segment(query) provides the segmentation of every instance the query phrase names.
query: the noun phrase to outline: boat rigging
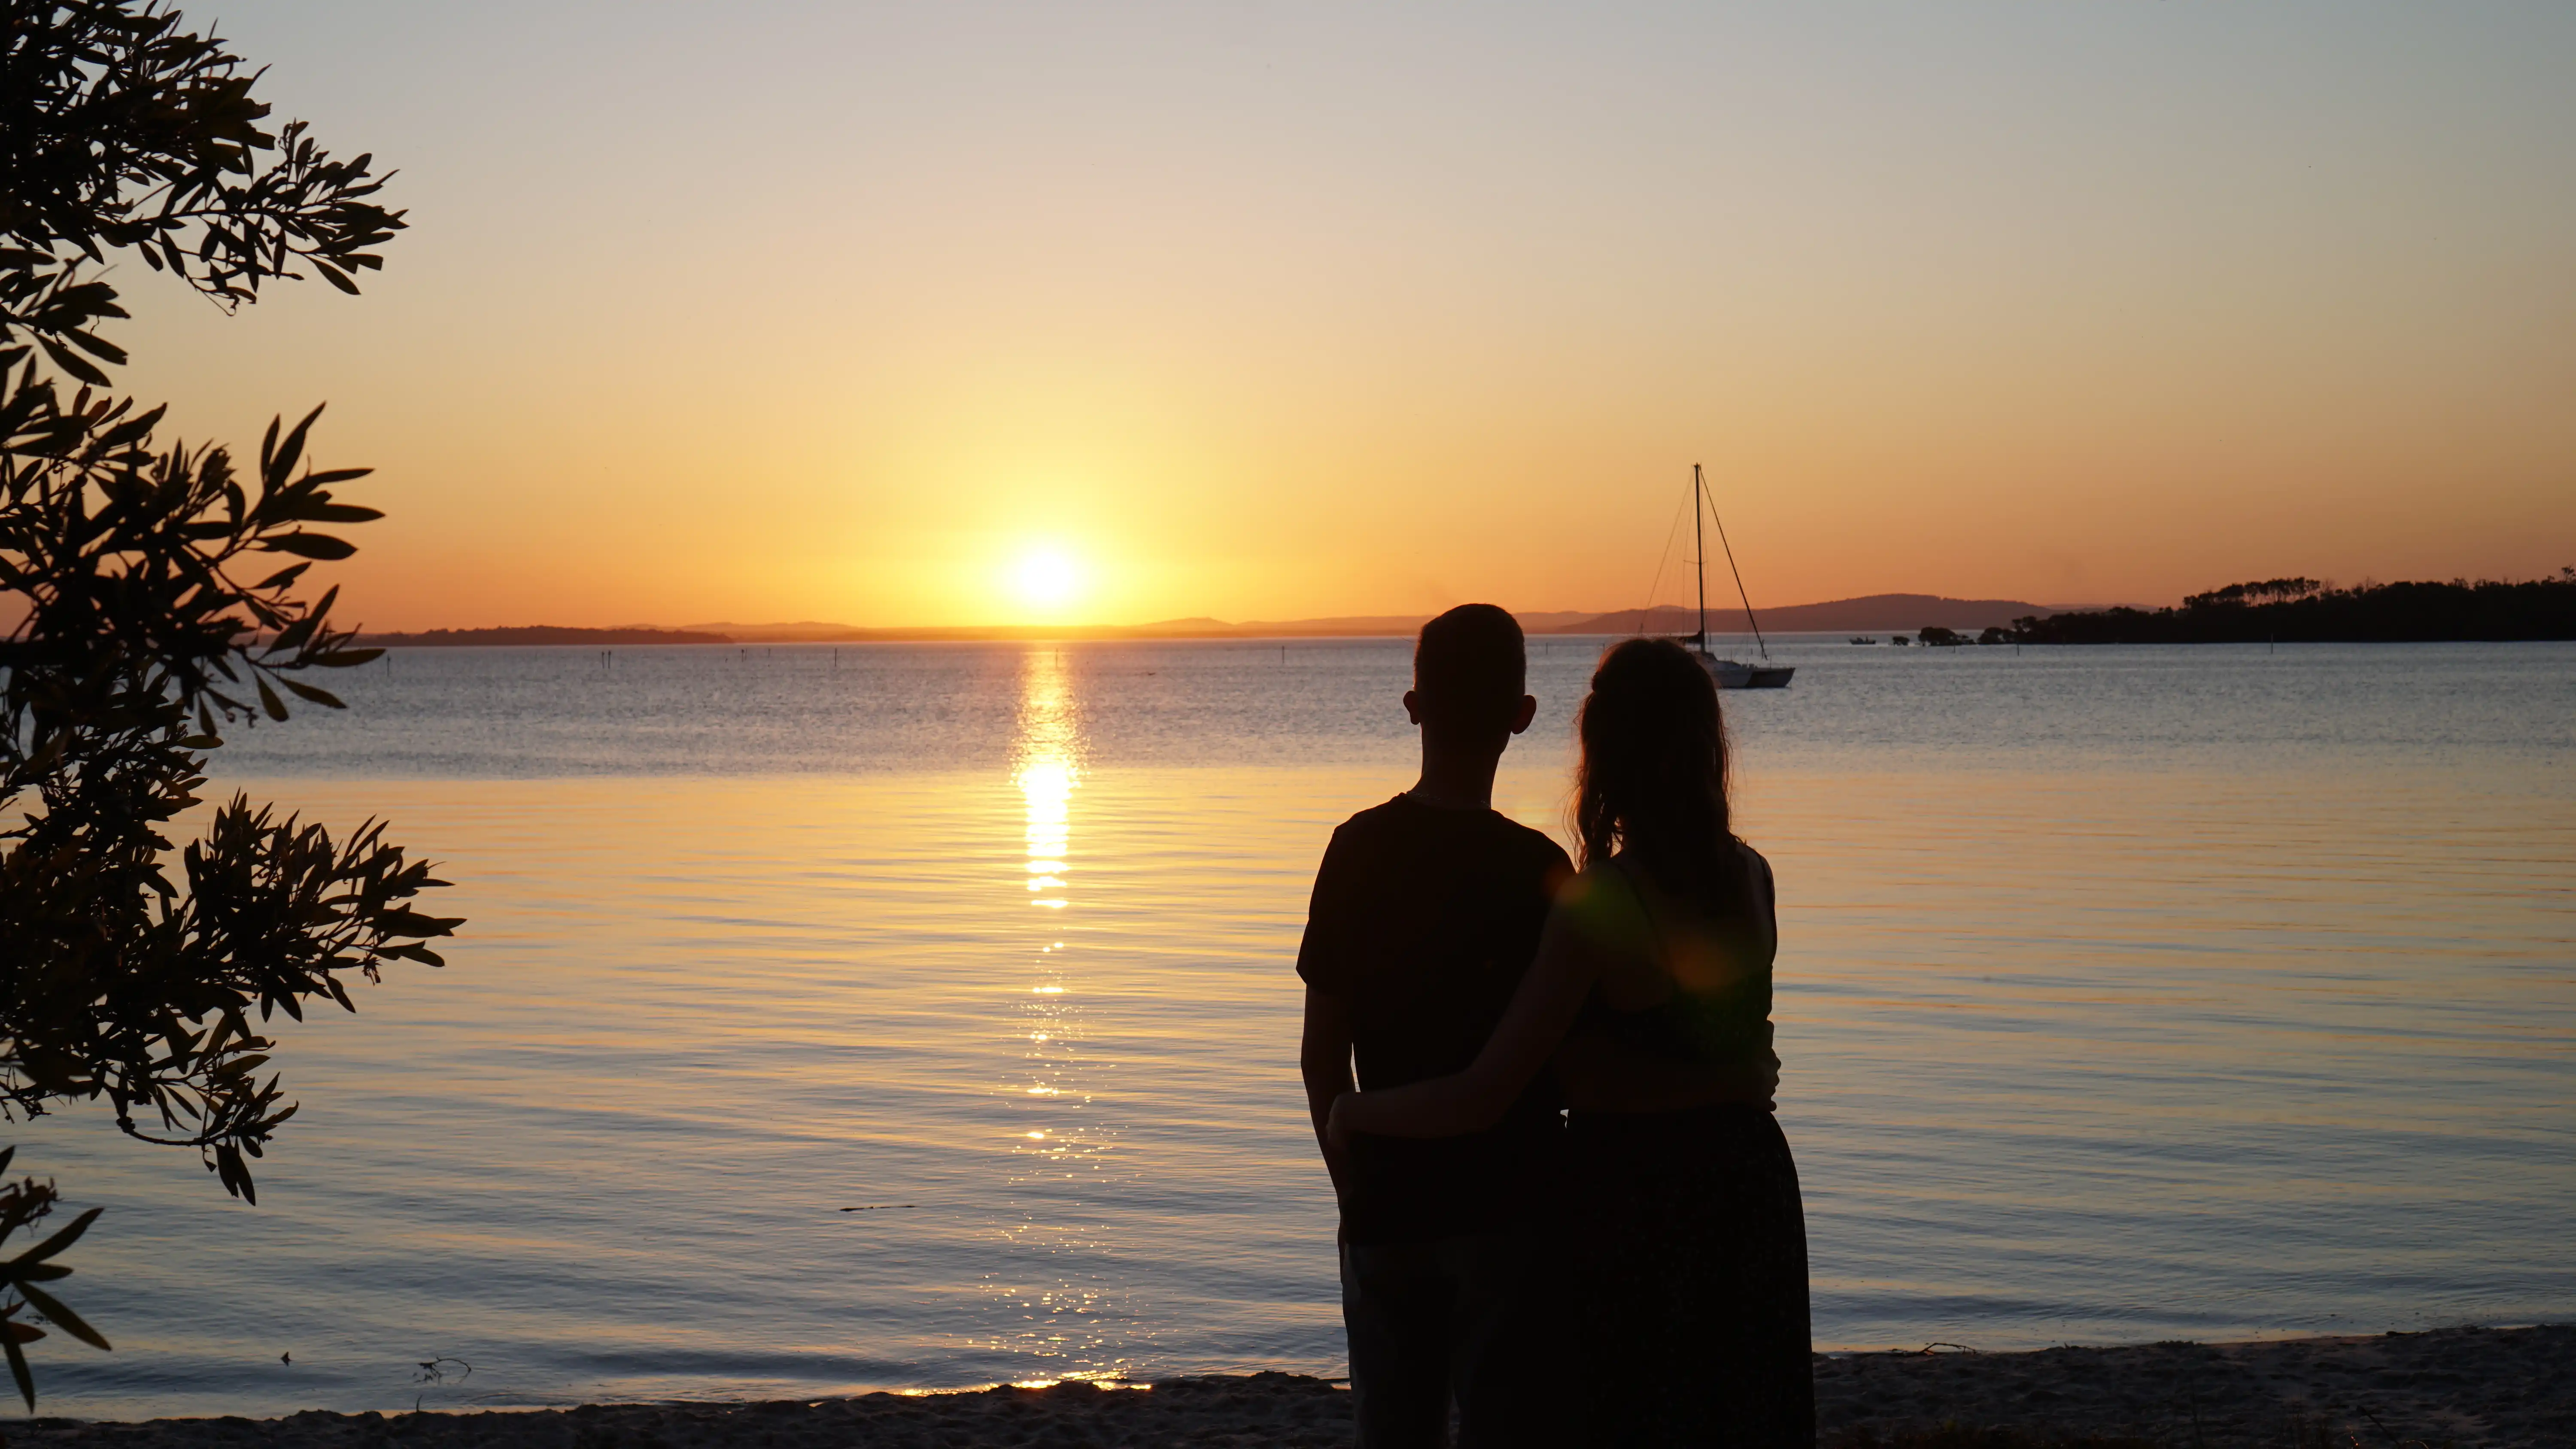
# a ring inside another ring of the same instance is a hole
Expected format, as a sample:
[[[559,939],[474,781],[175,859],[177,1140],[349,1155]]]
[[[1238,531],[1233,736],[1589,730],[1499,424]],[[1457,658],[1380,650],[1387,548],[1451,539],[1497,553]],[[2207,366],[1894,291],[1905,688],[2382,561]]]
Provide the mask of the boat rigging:
[[[1772,663],[1723,526],[1706,486],[1701,464],[1693,464],[1694,539],[1698,574],[1698,629],[1686,642],[1720,688],[1786,688],[1794,673],[1794,667]],[[1756,640],[1761,662],[1753,665],[1716,657],[1708,644],[1704,538],[1704,522],[1714,520],[1746,617]]]

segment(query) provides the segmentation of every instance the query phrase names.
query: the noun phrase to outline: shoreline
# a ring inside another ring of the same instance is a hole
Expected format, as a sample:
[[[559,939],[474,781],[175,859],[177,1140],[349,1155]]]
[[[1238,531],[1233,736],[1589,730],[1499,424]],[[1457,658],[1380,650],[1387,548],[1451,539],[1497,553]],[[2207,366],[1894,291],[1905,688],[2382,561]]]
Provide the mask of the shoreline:
[[[2205,1449],[2372,1444],[2538,1449],[2576,1444],[2576,1324],[2499,1329],[2464,1327],[2409,1333],[1989,1353],[1927,1350],[1819,1355],[1814,1362],[1823,1449],[2031,1449],[2184,1445]],[[888,1449],[980,1449],[984,1446],[1340,1446],[1351,1442],[1348,1390],[1324,1379],[1267,1371],[1108,1388],[1074,1379],[1046,1387],[869,1394],[812,1400],[603,1404],[572,1408],[346,1414],[313,1410],[262,1421],[236,1417],[84,1422],[40,1417],[6,1426],[10,1445],[179,1449],[259,1443],[289,1446],[488,1446],[492,1449],[684,1449],[688,1446],[884,1446]]]

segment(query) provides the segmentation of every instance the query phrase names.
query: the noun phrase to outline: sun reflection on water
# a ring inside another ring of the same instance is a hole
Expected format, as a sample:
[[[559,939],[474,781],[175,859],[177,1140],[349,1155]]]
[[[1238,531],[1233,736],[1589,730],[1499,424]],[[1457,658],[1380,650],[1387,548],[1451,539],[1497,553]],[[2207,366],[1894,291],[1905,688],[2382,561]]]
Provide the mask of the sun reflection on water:
[[[1001,1223],[1005,1239],[1036,1257],[1018,1258],[1008,1275],[987,1275],[986,1289],[1019,1314],[1020,1326],[991,1345],[1062,1364],[1066,1376],[1089,1377],[1124,1372],[1128,1358],[1099,1352],[1111,1339],[1109,1277],[1093,1260],[1102,1247],[1096,1194],[1111,1146],[1086,1116],[1092,1103],[1085,1060],[1083,1006],[1065,938],[1072,924],[1072,805],[1083,776],[1079,700],[1062,651],[1042,646],[1023,655],[1012,781],[1020,793],[1024,835],[1016,894],[1046,914],[1032,920],[1023,961],[1033,979],[1016,1004],[1013,1034],[1022,1040],[1022,1076],[1003,1087],[1014,1212]]]
[[[1048,648],[1027,655],[1017,737],[1015,780],[1025,800],[1026,887],[1036,907],[1064,909],[1071,798],[1079,778],[1079,734],[1075,708],[1061,653]]]

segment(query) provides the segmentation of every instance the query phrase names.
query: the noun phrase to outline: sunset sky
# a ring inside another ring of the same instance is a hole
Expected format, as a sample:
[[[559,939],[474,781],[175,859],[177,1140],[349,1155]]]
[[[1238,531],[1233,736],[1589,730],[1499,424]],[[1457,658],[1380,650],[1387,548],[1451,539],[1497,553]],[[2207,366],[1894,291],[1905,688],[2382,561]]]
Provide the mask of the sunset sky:
[[[342,153],[375,152],[412,223],[361,300],[304,284],[229,320],[127,259],[129,387],[174,402],[177,431],[252,444],[269,415],[328,400],[322,459],[382,470],[355,492],[389,511],[342,572],[354,618],[379,628],[816,619],[880,625],[1395,613],[1483,598],[1526,610],[1638,605],[1696,460],[1707,465],[1757,604],[1904,590],[2049,602],[2158,601],[2244,577],[2530,575],[2576,562],[2576,7],[2561,5],[1228,6],[236,0],[189,9],[270,70],[262,94]]]

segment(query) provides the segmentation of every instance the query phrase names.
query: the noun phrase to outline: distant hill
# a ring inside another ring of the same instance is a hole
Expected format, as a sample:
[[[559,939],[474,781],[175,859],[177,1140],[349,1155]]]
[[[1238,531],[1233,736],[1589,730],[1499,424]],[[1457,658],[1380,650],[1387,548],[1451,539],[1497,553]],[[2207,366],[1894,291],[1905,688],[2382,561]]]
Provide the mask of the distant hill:
[[[642,627],[614,628],[583,628],[552,626],[512,626],[453,630],[441,629],[415,633],[371,633],[361,636],[359,644],[376,647],[433,647],[554,645],[621,646],[721,644],[734,641],[722,634]]]
[[[1990,627],[2009,627],[2019,618],[2051,616],[2061,608],[2009,600],[1967,600],[1921,594],[1881,594],[1819,603],[1760,609],[1757,616],[1764,630],[1784,633],[1807,631],[1908,631],[1928,627],[1975,631]],[[1569,624],[1535,631],[1567,634],[1686,634],[1696,629],[1696,609],[1674,604],[1583,617]],[[1708,616],[1712,632],[1743,633],[1745,617],[1740,607],[1721,608],[1712,602]]]

